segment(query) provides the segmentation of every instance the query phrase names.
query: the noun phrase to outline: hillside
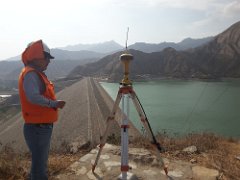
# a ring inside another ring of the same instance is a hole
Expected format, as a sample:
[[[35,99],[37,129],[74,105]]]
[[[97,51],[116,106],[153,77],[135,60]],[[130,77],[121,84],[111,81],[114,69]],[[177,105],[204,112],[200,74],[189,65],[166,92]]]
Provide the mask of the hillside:
[[[199,70],[205,74],[209,74],[214,77],[235,77],[239,78],[240,76],[240,22],[237,22],[229,28],[222,33],[217,36],[214,40],[202,47],[197,48],[192,52],[192,56],[195,60],[193,62],[198,68]]]
[[[213,40],[202,46],[196,48],[183,51],[178,51],[173,48],[166,48],[160,52],[146,53],[134,50],[130,50],[130,53],[134,56],[134,60],[131,63],[130,67],[131,77],[135,79],[140,78],[165,77],[188,78],[213,78],[240,77],[240,46],[239,42],[240,26],[240,22],[237,22],[221,34],[217,35]],[[107,77],[111,80],[115,80],[119,81],[122,76],[122,66],[119,57],[123,52],[119,52],[112,55],[106,56],[97,62],[82,66],[76,67],[69,75],[70,77],[78,75],[89,76],[100,76]]]

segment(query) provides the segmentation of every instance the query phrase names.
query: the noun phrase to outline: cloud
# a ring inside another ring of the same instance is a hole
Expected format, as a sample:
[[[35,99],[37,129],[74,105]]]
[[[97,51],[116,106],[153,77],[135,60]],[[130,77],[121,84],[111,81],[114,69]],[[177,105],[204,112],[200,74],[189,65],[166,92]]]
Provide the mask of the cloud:
[[[155,6],[166,8],[166,7],[171,8],[183,8],[190,9],[201,10],[205,10],[213,6],[215,6],[222,2],[218,0],[203,0],[199,1],[193,0],[137,0],[132,0],[131,2],[135,1],[137,3],[143,4],[146,6],[157,7]]]
[[[239,18],[240,12],[240,1],[234,1],[230,3],[225,6],[222,11],[223,16],[228,17],[234,17],[238,16]]]
[[[221,3],[217,4],[211,10],[206,11],[205,16],[200,20],[196,21],[191,24],[189,24],[189,29],[194,32],[198,32],[200,37],[201,36],[205,36],[208,34],[217,35],[230,26],[240,20],[240,2],[235,0],[236,1],[228,1],[227,3],[222,1]]]

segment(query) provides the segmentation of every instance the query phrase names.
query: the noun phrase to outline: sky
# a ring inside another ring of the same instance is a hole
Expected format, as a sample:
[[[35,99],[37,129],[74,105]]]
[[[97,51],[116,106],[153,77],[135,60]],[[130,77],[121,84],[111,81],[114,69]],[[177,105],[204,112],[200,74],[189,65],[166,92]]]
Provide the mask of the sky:
[[[23,52],[29,42],[35,41],[41,39],[51,48],[63,47],[68,45],[101,43],[107,41],[113,40],[124,46],[125,45],[127,28],[129,27],[128,42],[129,45],[138,42],[154,43],[169,42],[179,42],[188,37],[196,39],[210,36],[214,36],[222,32],[236,22],[240,20],[240,0],[40,0],[5,0],[0,2],[0,60],[2,60],[19,55]]]

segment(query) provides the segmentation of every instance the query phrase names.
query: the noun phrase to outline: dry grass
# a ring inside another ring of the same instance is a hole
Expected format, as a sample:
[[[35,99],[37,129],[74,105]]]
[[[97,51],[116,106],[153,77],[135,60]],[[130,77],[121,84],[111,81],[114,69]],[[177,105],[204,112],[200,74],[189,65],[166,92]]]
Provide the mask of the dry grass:
[[[29,171],[31,164],[30,156],[29,153],[24,154],[22,153],[18,153],[14,152],[12,148],[8,146],[5,146],[0,152],[0,180],[23,180],[27,179]],[[64,172],[70,165],[71,164],[76,161],[82,156],[88,153],[89,151],[89,147],[85,147],[75,154],[72,154],[68,152],[64,151],[55,152],[50,152],[48,165],[49,173],[49,180],[55,180],[55,178],[54,177],[60,173]]]
[[[10,147],[7,146],[3,148],[0,153],[0,179],[3,180],[13,180],[17,179],[21,180],[22,179],[26,179],[27,173],[27,167],[29,167],[29,162],[28,164],[27,156],[22,154],[21,155],[14,152]]]
[[[84,151],[84,150],[75,154],[61,154],[51,153],[49,157],[49,162],[48,166],[49,172],[49,180],[55,180],[57,175],[64,172],[67,172],[67,168],[74,162],[78,160],[79,160],[79,158],[86,154],[89,151]]]
[[[158,140],[165,149],[163,156],[173,159],[188,161],[194,158],[197,162],[197,164],[207,167],[217,169],[223,175],[221,179],[237,180],[240,179],[240,161],[235,157],[240,155],[240,143],[233,139],[229,139],[218,137],[213,134],[191,134],[185,137],[173,138],[169,137],[165,135],[158,134],[157,137]],[[28,154],[17,154],[13,152],[11,148],[5,147],[0,153],[0,179],[9,180],[22,179],[26,179],[30,165],[30,158]],[[53,180],[56,175],[64,172],[69,165],[78,160],[82,156],[89,152],[89,147],[85,147],[76,154],[71,154],[65,151],[63,152],[51,152],[49,158],[49,179]],[[147,140],[141,137],[130,142],[129,146],[134,147],[145,148],[150,150],[154,149],[153,145]],[[192,154],[181,151],[185,148],[192,145],[196,146],[198,150]],[[120,141],[119,137],[111,136],[108,138],[108,142],[119,145]]]
[[[188,161],[192,159],[196,160],[197,164],[210,168],[217,169],[220,173],[222,175],[220,179],[240,180],[240,160],[237,159],[236,156],[240,156],[240,143],[236,140],[232,138],[228,139],[211,134],[204,133],[202,134],[189,134],[188,136],[176,138],[178,137],[173,138],[166,135],[158,134],[157,136],[158,142],[160,142],[162,147],[164,147],[165,151],[162,155],[172,159]],[[152,150],[154,149],[153,145],[147,140],[143,138],[138,138],[133,141],[131,145],[133,147],[143,147]],[[188,146],[197,146],[197,152],[193,153],[188,153],[181,151]]]

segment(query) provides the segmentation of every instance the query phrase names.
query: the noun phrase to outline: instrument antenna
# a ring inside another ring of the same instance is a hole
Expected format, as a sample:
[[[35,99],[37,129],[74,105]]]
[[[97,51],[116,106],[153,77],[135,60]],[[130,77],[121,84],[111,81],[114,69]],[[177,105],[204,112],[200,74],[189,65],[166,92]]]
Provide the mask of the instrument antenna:
[[[127,27],[126,40],[126,51],[127,49],[128,46],[127,45],[128,39],[129,27]]]

